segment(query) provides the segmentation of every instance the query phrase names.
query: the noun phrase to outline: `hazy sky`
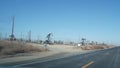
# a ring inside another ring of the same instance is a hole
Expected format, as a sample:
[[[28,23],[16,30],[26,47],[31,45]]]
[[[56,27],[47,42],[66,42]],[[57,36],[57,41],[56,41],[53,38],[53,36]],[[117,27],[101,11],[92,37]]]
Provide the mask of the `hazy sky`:
[[[0,32],[1,32],[3,37],[5,37],[5,34],[9,35],[11,32],[11,21],[12,23],[11,17],[14,16],[15,18],[15,35],[16,37],[20,37],[21,35],[21,31],[25,38],[26,38],[27,33],[30,29],[31,30],[33,39],[37,39],[37,37],[42,38],[40,39],[45,39],[45,36],[50,32],[52,32],[54,36],[53,37],[54,39],[69,40],[73,40],[77,41],[81,38],[83,37],[88,39],[88,40],[101,42],[105,41],[104,42],[119,44],[120,44],[120,20],[120,0],[0,0]]]

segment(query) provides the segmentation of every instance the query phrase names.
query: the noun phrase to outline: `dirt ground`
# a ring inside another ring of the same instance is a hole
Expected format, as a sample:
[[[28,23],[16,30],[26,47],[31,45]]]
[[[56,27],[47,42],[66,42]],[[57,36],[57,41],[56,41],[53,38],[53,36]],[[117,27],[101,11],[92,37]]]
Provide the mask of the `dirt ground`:
[[[16,54],[18,55],[8,57],[0,58],[0,64],[4,63],[13,62],[17,62],[22,61],[35,59],[40,58],[46,57],[58,54],[64,53],[68,54],[67,53],[71,54],[80,53],[84,53],[88,51],[84,51],[79,48],[80,49],[75,48],[75,46],[65,45],[49,45],[46,47],[50,50],[48,51],[41,52],[31,53],[26,53]],[[33,46],[40,47],[44,47],[44,45],[36,44],[34,44],[32,43]],[[27,44],[32,44],[30,43],[29,43]]]
[[[0,58],[0,64],[4,63],[13,62],[17,62],[22,61],[35,59],[40,58],[46,57],[58,54],[64,53],[68,54],[66,53],[71,54],[77,54],[86,53],[92,51],[96,51],[94,50],[83,50],[81,47],[68,45],[47,45],[47,46],[39,44],[32,43],[28,43],[26,44],[30,45],[40,48],[38,47],[48,48],[48,51],[39,52],[33,53],[21,53],[10,57],[4,58]]]

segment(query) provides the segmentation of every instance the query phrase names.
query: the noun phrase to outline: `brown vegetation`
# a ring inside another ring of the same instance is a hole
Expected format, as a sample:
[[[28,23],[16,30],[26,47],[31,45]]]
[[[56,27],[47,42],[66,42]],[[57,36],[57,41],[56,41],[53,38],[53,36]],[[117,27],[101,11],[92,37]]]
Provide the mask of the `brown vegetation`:
[[[100,49],[104,49],[111,48],[113,46],[103,45],[90,45],[86,46],[81,46],[81,49],[86,50],[93,50]]]
[[[23,53],[34,52],[39,52],[48,50],[42,47],[37,47],[30,45],[25,44],[27,43],[20,42],[16,42],[12,41],[14,42],[6,41],[0,41],[0,55],[14,55],[19,53]]]

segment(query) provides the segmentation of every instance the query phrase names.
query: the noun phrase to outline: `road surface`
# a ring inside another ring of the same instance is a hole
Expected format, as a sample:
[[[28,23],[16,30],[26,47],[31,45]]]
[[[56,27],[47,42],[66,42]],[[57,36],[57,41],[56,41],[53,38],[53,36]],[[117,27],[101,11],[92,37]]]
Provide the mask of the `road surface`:
[[[33,68],[120,68],[120,47],[116,47],[114,48],[103,50],[96,51],[89,53],[78,55],[64,58],[53,60],[48,61],[44,62],[39,62],[40,60],[38,59],[32,62],[20,63],[15,64],[15,63],[11,65],[14,67],[18,67]]]

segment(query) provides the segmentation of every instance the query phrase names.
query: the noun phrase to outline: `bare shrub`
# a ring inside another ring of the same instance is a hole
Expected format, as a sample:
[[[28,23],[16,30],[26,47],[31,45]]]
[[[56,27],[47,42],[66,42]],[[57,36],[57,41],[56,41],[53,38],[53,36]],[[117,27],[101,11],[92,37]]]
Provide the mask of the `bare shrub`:
[[[101,49],[105,49],[110,48],[110,46],[98,45],[90,45],[86,46],[81,46],[81,49],[86,50],[92,50]]]

